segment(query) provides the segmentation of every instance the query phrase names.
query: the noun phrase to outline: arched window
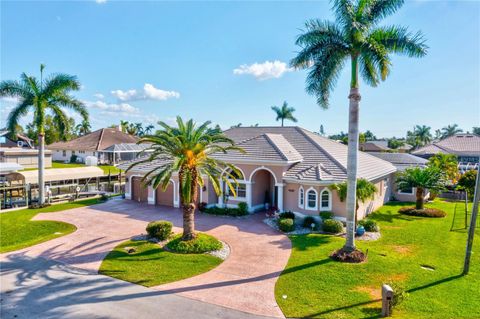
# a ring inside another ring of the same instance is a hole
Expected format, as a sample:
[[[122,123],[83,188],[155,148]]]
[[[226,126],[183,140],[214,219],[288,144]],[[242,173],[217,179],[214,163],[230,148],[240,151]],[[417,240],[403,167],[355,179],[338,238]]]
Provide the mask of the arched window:
[[[315,189],[311,188],[307,191],[306,205],[306,209],[312,210],[316,210],[317,208],[317,192]]]
[[[301,186],[299,189],[298,205],[300,208],[304,208],[305,195],[304,188]]]
[[[331,210],[331,193],[328,189],[324,189],[321,193],[320,198],[320,210],[326,211]]]

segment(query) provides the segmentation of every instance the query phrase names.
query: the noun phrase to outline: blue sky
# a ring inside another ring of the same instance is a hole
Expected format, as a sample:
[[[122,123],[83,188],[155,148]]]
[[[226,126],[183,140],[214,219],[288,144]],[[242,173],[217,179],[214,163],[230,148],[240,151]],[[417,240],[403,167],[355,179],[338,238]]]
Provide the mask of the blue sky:
[[[108,1],[101,3],[93,1],[57,1],[47,2],[1,1],[1,79],[17,79],[22,72],[38,75],[39,63],[47,64],[46,72],[63,72],[77,75],[83,86],[76,96],[88,105],[93,127],[97,128],[116,123],[123,119],[135,122],[151,123],[160,119],[169,122],[177,115],[201,121],[210,120],[225,128],[238,123],[268,125],[279,125],[270,107],[286,101],[297,110],[298,125],[316,131],[322,123],[328,135],[347,130],[349,67],[345,69],[331,97],[331,108],[323,111],[304,90],[305,71],[290,71],[288,63],[298,49],[293,43],[305,21],[311,18],[332,19],[329,2],[324,1],[174,2]],[[403,24],[413,31],[422,30],[430,47],[428,56],[422,59],[412,59],[397,56],[393,58],[393,70],[389,78],[375,89],[361,83],[362,95],[360,125],[362,130],[370,129],[378,136],[402,136],[416,124],[426,124],[436,129],[456,122],[466,131],[480,124],[480,2],[476,1],[408,1],[396,15],[385,20],[383,24]],[[2,99],[1,104],[1,125],[14,101]]]

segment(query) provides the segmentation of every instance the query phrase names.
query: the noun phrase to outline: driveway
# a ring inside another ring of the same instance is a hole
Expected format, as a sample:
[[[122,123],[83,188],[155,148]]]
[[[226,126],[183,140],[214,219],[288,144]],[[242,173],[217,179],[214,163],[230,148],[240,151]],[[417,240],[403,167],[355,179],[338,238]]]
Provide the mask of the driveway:
[[[263,216],[254,215],[239,219],[198,214],[196,218],[196,226],[197,230],[209,233],[229,244],[231,251],[229,258],[216,268],[206,273],[184,280],[151,288],[134,286],[147,291],[154,296],[168,296],[183,297],[260,316],[283,318],[282,313],[275,301],[274,292],[275,282],[288,261],[291,249],[291,243],[287,237],[276,232],[262,222]],[[1,259],[9,259],[12,263],[16,258],[38,260],[39,257],[96,274],[104,257],[117,245],[135,235],[145,232],[146,224],[152,220],[162,219],[172,221],[175,226],[174,231],[181,231],[182,220],[181,213],[178,209],[141,204],[125,200],[113,200],[103,204],[53,213],[38,214],[34,220],[56,220],[74,224],[78,228],[76,232],[29,248],[3,255]]]

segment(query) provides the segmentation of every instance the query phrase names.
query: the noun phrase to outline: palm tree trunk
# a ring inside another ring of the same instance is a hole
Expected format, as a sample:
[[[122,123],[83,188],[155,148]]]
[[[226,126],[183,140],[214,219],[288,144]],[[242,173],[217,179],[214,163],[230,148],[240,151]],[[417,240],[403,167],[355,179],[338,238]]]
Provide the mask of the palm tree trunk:
[[[284,120],[282,117],[281,121],[281,125],[283,128],[284,124]]]
[[[424,189],[420,187],[417,187],[416,192],[416,209],[423,209],[424,207]]]
[[[182,240],[191,240],[195,238],[195,229],[194,218],[195,204],[191,203],[187,205],[183,205],[183,231]]]
[[[356,249],[355,244],[355,231],[356,209],[356,193],[357,175],[358,153],[359,134],[358,130],[359,110],[359,102],[361,98],[358,87],[352,87],[350,91],[349,100],[350,100],[349,107],[349,122],[348,147],[347,170],[347,200],[346,204],[347,208],[347,221],[346,242],[344,248],[347,251],[352,251]]]
[[[45,167],[44,166],[44,134],[39,132],[38,137],[39,148],[38,157],[38,176],[39,198],[39,205],[43,205],[45,202],[45,188],[44,175],[44,171]]]

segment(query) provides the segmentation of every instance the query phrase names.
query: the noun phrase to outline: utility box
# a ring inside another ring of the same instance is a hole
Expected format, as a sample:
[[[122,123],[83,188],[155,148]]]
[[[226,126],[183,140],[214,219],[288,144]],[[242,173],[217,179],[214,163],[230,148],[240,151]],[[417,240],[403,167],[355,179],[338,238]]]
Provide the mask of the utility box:
[[[389,285],[383,284],[382,287],[382,317],[391,317],[393,299],[394,295],[394,291],[393,290]]]

